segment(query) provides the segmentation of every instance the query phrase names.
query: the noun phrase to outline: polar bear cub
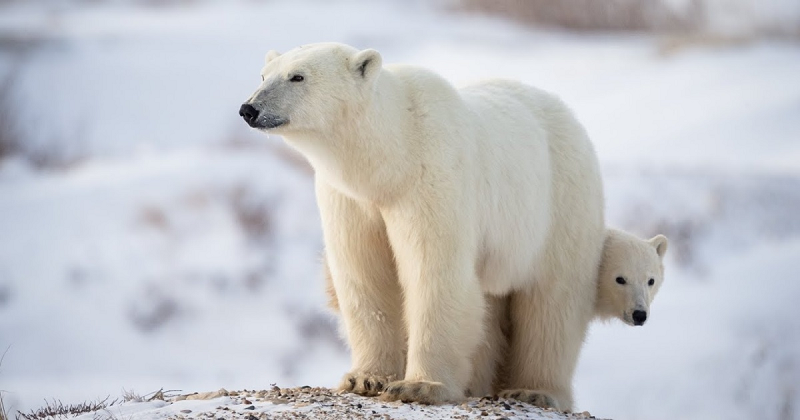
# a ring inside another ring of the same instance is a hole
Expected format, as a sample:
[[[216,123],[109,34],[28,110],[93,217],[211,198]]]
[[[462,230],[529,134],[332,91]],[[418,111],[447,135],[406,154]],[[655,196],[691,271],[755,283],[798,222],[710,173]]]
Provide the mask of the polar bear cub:
[[[595,316],[601,319],[617,318],[629,325],[634,326],[644,325],[650,313],[649,307],[664,280],[663,258],[667,250],[668,240],[664,235],[658,235],[648,240],[644,240],[621,230],[607,229],[602,258],[598,274],[598,287]]]

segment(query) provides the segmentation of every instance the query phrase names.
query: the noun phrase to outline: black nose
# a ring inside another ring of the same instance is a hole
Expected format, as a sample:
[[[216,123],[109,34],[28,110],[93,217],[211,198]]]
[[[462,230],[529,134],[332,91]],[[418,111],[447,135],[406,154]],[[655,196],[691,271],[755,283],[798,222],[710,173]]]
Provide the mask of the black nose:
[[[632,317],[635,325],[643,325],[645,322],[647,318],[647,313],[644,311],[640,310],[636,310],[632,312]]]
[[[259,111],[249,104],[244,104],[240,107],[239,114],[251,127],[254,126],[257,119],[259,115]]]

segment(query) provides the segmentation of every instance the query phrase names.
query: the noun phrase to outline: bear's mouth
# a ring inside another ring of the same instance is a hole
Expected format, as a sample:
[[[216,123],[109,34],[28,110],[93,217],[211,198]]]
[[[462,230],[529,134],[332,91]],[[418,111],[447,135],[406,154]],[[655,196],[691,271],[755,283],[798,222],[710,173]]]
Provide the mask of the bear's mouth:
[[[272,115],[266,115],[255,122],[257,126],[253,128],[271,129],[288,124],[288,119],[287,119]]]
[[[288,124],[289,120],[270,113],[264,113],[249,103],[245,103],[240,107],[239,114],[251,128],[264,129],[266,130],[271,129]]]
[[[632,312],[626,311],[624,312],[623,313],[623,322],[628,325],[631,326],[640,326],[636,324],[635,323],[632,317]]]
[[[646,319],[646,314],[644,317],[633,315],[637,312],[644,312],[640,310],[632,310],[623,312],[623,320],[627,325],[632,326],[644,326]]]

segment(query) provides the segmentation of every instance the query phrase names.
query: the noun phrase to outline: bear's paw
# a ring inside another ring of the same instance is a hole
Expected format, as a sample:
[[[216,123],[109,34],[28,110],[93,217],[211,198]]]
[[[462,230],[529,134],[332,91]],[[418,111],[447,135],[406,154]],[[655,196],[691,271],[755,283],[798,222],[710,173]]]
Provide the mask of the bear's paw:
[[[387,385],[397,378],[393,375],[387,376],[374,374],[367,372],[350,372],[345,374],[339,386],[339,391],[352,392],[360,395],[369,396],[376,396],[386,389]]]
[[[506,399],[512,399],[524,402],[542,408],[550,408],[561,411],[560,406],[555,398],[546,392],[533,390],[521,389],[513,389],[499,392],[498,397]]]
[[[384,401],[394,401],[399,400],[403,402],[415,402],[425,404],[438,404],[459,399],[456,395],[443,384],[439,382],[417,381],[410,381],[403,380],[390,383],[381,396]],[[464,397],[463,393],[460,397]]]

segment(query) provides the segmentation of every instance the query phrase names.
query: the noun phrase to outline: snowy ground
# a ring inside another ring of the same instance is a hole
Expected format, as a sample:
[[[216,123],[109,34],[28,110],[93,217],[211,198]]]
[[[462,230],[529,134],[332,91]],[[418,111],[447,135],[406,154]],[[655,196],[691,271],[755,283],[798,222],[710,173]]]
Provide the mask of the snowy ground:
[[[456,419],[525,419],[548,420],[595,419],[589,412],[573,413],[563,413],[548,409],[543,409],[518,401],[487,397],[468,399],[458,404],[424,405],[414,403],[386,402],[376,398],[369,398],[318,387],[281,388],[273,385],[269,389],[261,390],[228,391],[224,389],[216,391],[174,396],[159,393],[146,397],[140,397],[120,403],[114,402],[102,408],[93,407],[88,411],[78,408],[62,406],[51,407],[51,412],[73,412],[77,420],[94,420],[102,418],[138,420],[161,419],[212,419],[220,420],[237,419],[256,420],[311,419],[334,420],[373,419],[400,419],[413,420],[449,418]]]
[[[645,328],[632,328],[616,323],[594,325],[575,378],[577,410],[612,418],[798,418],[800,407],[800,253],[800,46],[776,41],[713,46],[692,45],[664,55],[660,37],[534,32],[499,21],[439,12],[419,2],[242,2],[149,8],[112,4],[50,2],[48,7],[23,2],[0,6],[0,75],[15,73],[14,96],[5,97],[26,135],[25,148],[50,163],[41,169],[18,157],[0,160],[0,351],[9,348],[0,367],[0,385],[7,408],[29,410],[54,397],[67,402],[159,390],[263,389],[267,384],[333,386],[348,366],[348,354],[335,335],[335,321],[325,310],[318,256],[322,244],[310,171],[276,139],[253,134],[237,116],[238,105],[256,87],[264,52],[316,41],[334,40],[380,50],[386,62],[408,62],[432,68],[457,83],[490,76],[512,77],[558,93],[572,106],[594,140],[604,170],[609,224],[646,236],[661,232],[671,237],[666,279]]]

